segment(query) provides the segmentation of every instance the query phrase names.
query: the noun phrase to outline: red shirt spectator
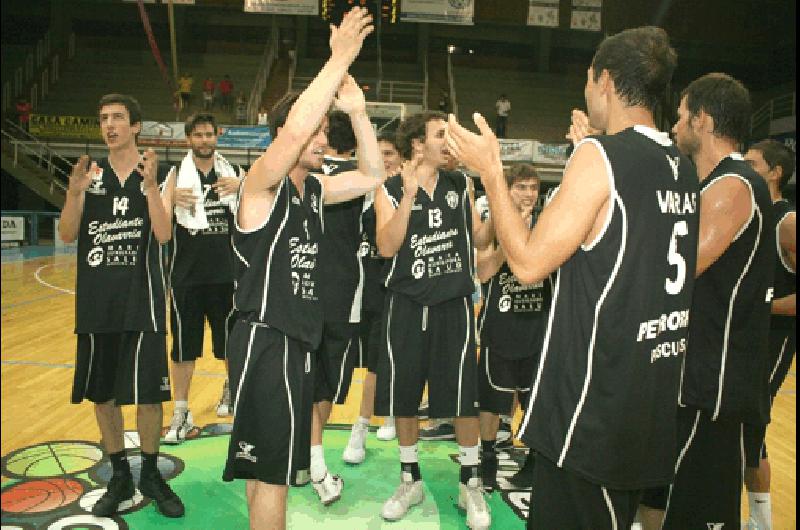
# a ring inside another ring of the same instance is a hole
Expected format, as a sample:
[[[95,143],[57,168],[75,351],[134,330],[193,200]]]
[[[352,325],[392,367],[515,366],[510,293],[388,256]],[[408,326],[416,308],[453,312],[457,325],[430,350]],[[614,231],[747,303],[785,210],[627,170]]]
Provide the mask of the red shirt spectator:
[[[223,96],[229,96],[233,90],[233,83],[226,74],[224,79],[220,81],[219,85],[220,87],[220,91]]]
[[[209,92],[213,94],[215,86],[215,84],[212,79],[209,77],[203,81],[203,91],[205,92]]]
[[[26,130],[28,129],[28,125],[30,118],[30,114],[32,110],[32,106],[31,103],[24,99],[20,99],[16,104],[15,108],[18,118],[18,122],[20,126]]]

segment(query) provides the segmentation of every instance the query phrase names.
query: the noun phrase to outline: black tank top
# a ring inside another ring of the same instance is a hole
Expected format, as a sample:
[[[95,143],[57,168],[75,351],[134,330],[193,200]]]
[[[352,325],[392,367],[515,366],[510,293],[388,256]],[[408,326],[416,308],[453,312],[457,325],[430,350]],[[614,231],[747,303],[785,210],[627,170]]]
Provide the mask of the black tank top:
[[[774,283],[774,299],[781,298],[796,293],[796,272],[786,259],[780,246],[780,240],[778,231],[781,223],[789,214],[795,211],[787,199],[782,199],[773,203],[772,209],[776,227],[775,234],[777,256]],[[773,314],[771,317],[771,327],[784,330],[796,328],[796,319],[792,316],[777,315]]]
[[[142,175],[134,169],[123,185],[106,157],[98,161],[98,170],[85,194],[84,210],[81,219],[77,253],[76,333],[110,333],[127,331],[165,332],[165,283],[161,260],[161,247],[152,232],[146,198],[142,192]],[[160,185],[165,179],[170,167],[159,165],[157,178]]]
[[[552,293],[552,286],[550,278],[531,284],[521,284],[505,261],[496,274],[482,286],[484,298],[478,320],[478,328],[481,344],[494,349],[494,353],[508,359],[521,359],[539,355],[541,351],[545,319],[549,311]]]
[[[704,192],[716,181],[726,176],[741,179],[752,193],[752,217],[727,249],[696,281],[690,330],[691,339],[683,370],[680,403],[704,410],[713,420],[722,419],[758,424],[769,422],[769,377],[768,336],[776,254],[775,229],[770,196],[766,183],[736,152],[721,161],[701,185]]]
[[[423,305],[433,305],[449,300],[469,295],[475,290],[473,275],[472,215],[467,184],[467,176],[457,171],[451,172],[440,170],[432,197],[422,187],[418,190],[409,220],[405,238],[398,252],[387,266],[385,285],[391,291],[402,293]],[[387,180],[383,187],[393,205],[397,207],[403,195],[401,175],[396,175]]]
[[[605,227],[590,245],[582,246],[559,268],[538,369],[535,375],[530,404],[521,427],[523,441],[553,462],[595,483],[619,489],[640,489],[669,483],[674,475],[677,400],[681,358],[685,351],[697,253],[699,184],[693,164],[679,152],[665,134],[639,125],[613,135],[587,138],[603,153],[609,173],[610,211]]]
[[[265,223],[256,229],[245,231],[240,228],[237,220],[232,238],[237,278],[234,306],[247,319],[273,327],[290,337],[302,343],[310,350],[316,349],[320,342],[323,324],[323,311],[319,296],[319,268],[318,255],[323,223],[323,189],[319,180],[312,174],[305,179],[302,199],[288,175],[279,184],[271,210]]]
[[[360,309],[363,285],[363,273],[358,255],[361,238],[361,215],[363,207],[363,196],[341,203],[325,205],[325,230],[320,246],[320,258],[325,265],[321,270],[320,286],[325,320],[331,322],[347,322],[356,323],[360,321]],[[339,174],[357,169],[356,161],[325,157],[322,170],[330,178],[335,178]]]
[[[173,215],[173,236],[170,245],[170,286],[184,286],[208,284],[232,283],[234,279],[233,270],[233,257],[230,234],[233,221],[233,215],[230,209],[225,203],[221,202],[218,194],[212,186],[218,178],[213,167],[207,176],[198,170],[204,195],[204,207],[209,227],[202,230],[189,230],[176,222]],[[237,168],[237,174],[242,175],[241,168]]]

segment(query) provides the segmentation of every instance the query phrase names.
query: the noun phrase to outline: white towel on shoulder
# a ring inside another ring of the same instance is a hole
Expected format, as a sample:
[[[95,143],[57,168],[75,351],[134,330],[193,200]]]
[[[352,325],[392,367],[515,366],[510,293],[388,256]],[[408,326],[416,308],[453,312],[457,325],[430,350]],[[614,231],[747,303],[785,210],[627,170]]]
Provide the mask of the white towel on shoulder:
[[[209,228],[204,208],[205,194],[202,187],[201,179],[192,157],[192,151],[189,150],[181,163],[178,171],[176,188],[191,188],[194,195],[198,198],[193,210],[175,205],[176,222],[190,230],[201,230]],[[216,151],[214,157],[214,168],[217,178],[224,177],[239,177],[231,164]],[[235,210],[236,194],[231,194],[220,197],[220,201],[225,204],[233,211]]]

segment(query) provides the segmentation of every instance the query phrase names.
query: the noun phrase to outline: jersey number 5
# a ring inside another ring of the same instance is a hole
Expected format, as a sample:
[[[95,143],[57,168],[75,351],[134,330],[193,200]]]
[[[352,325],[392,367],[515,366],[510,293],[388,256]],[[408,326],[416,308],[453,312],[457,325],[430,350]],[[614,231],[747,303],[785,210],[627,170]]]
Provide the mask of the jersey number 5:
[[[679,253],[677,247],[677,237],[688,235],[688,226],[686,220],[682,220],[675,223],[672,234],[667,259],[668,263],[677,267],[677,275],[675,279],[666,278],[665,283],[665,289],[668,294],[673,295],[680,294],[686,279],[687,268],[685,259]]]

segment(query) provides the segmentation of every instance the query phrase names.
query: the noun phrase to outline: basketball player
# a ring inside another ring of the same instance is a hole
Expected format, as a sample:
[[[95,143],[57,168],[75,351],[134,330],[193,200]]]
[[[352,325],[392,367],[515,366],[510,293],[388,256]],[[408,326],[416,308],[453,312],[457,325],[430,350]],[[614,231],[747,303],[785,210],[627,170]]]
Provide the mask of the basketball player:
[[[473,244],[482,249],[492,240],[491,221],[482,225],[473,206],[472,180],[461,172],[441,170],[448,162],[444,139],[446,129],[445,114],[427,111],[407,118],[398,128],[397,137],[402,154],[407,160],[400,174],[389,178],[375,197],[377,244],[381,255],[392,258],[386,269],[385,284],[387,288],[382,334],[385,338],[377,373],[376,408],[377,415],[391,415],[396,419],[401,465],[401,484],[382,508],[382,517],[387,520],[402,519],[410,507],[420,503],[424,497],[417,452],[418,429],[417,410],[427,381],[431,418],[455,418],[457,440],[460,447],[461,472],[458,505],[467,511],[467,525],[473,528],[488,528],[492,521],[483,495],[479,470],[477,370],[474,342],[473,291]]]
[[[774,285],[775,289],[771,309],[769,340],[770,394],[772,404],[790,369],[796,348],[796,213],[789,201],[784,198],[781,191],[794,173],[795,165],[795,154],[781,142],[769,139],[753,144],[745,155],[745,159],[767,183],[772,201],[772,216],[776,224],[776,264]],[[748,458],[745,473],[745,484],[748,490],[749,528],[771,530],[772,526],[770,488],[771,475],[765,440],[766,426],[745,424],[745,453]]]
[[[166,172],[158,172],[156,153],[151,149],[140,155],[136,143],[141,127],[141,110],[137,101],[129,95],[109,94],[101,97],[98,108],[102,135],[110,156],[88,165],[88,156],[82,156],[73,168],[59,227],[59,235],[64,242],[78,241],[76,304],[77,355],[71,401],[75,404],[87,399],[93,403],[104,448],[111,462],[112,475],[105,492],[91,509],[95,516],[106,517],[116,513],[120,503],[133,497],[135,489],[123,441],[124,423],[120,405],[137,405],[137,429],[141,440],[142,468],[138,488],[143,496],[153,499],[162,515],[178,518],[184,514],[184,506],[162,477],[157,467],[163,403],[171,398],[166,354],[165,297],[160,245],[170,240],[170,220],[158,188]]]
[[[450,117],[447,146],[468,166],[479,172],[485,186],[497,236],[512,272],[522,284],[541,281],[558,269],[543,347],[520,437],[536,454],[528,526],[535,529],[588,528],[595,530],[630,527],[643,489],[671,481],[675,457],[675,416],[681,357],[686,345],[698,236],[698,182],[691,162],[680,154],[667,135],[656,130],[652,111],[664,93],[676,64],[676,56],[663,29],[642,26],[603,39],[587,72],[585,95],[591,127],[606,131],[606,135],[589,137],[578,143],[566,167],[560,188],[543,211],[531,232],[515,208],[503,175],[498,143],[483,116],[474,115],[481,135],[469,132]]]
[[[769,420],[769,358],[767,349],[775,260],[775,239],[768,186],[736,150],[746,141],[750,122],[750,95],[741,83],[725,74],[713,73],[697,78],[683,91],[673,132],[680,150],[691,157],[701,180],[702,200],[696,286],[692,302],[689,346],[684,359],[679,397],[677,446],[679,453],[672,487],[660,493],[649,491],[644,504],[651,508],[667,508],[662,528],[686,530],[714,528],[740,528],[740,499],[744,466],[743,424],[765,425]]]
[[[386,290],[381,281],[382,270],[386,260],[379,255],[375,239],[374,192],[365,196],[363,212],[361,216],[361,241],[358,254],[363,275],[363,288],[361,306],[361,319],[359,327],[359,338],[362,356],[366,356],[366,366],[367,370],[363,385],[358,419],[352,427],[351,434],[342,456],[344,461],[353,464],[362,463],[366,456],[365,444],[370,418],[373,417],[377,366],[381,342],[380,338],[381,318]],[[393,133],[381,133],[378,137],[378,143],[384,165],[385,175],[391,176],[399,172],[403,160],[399,153]],[[377,431],[376,436],[379,440],[388,441],[396,437],[394,418],[387,417]]]
[[[374,30],[367,9],[355,7],[344,16],[340,26],[331,26],[331,56],[303,94],[285,96],[269,114],[273,142],[257,160],[242,183],[232,239],[238,276],[234,305],[239,314],[231,335],[228,349],[231,388],[234,393],[234,422],[223,480],[245,479],[251,528],[285,528],[287,490],[297,471],[308,469],[313,403],[313,352],[321,341],[323,316],[319,295],[318,271],[322,264],[317,262],[325,205],[346,201],[366,193],[382,183],[383,172],[373,128],[366,114],[364,95],[347,71],[361,48],[364,38]],[[325,117],[336,94],[336,106],[349,115],[360,153],[358,170],[330,176],[309,174],[320,167],[327,141]]]
[[[479,280],[484,284],[484,300],[478,320],[481,353],[480,358],[479,380],[482,478],[487,488],[495,488],[498,463],[496,449],[497,435],[500,423],[500,414],[506,414],[512,409],[515,395],[524,408],[527,402],[538,356],[541,351],[545,317],[549,309],[552,287],[549,279],[531,284],[521,284],[509,269],[502,247],[491,244],[488,249],[478,253],[477,270]],[[527,226],[532,228],[534,223],[534,210],[539,194],[540,178],[531,164],[514,164],[505,174],[512,202]]]
[[[326,265],[320,269],[320,296],[323,306],[324,324],[321,344],[316,352],[317,364],[315,379],[314,412],[311,437],[310,474],[313,487],[322,503],[327,506],[340,498],[344,483],[339,476],[328,473],[323,450],[323,430],[331,411],[332,404],[344,404],[349,390],[353,370],[360,361],[358,329],[361,312],[361,300],[363,285],[363,272],[358,256],[361,239],[360,219],[364,201],[363,196],[343,202],[324,206],[324,237],[320,243],[320,261]],[[347,113],[333,110],[328,116],[328,128],[326,132],[328,143],[322,166],[322,173],[335,180],[341,174],[357,170],[358,165],[353,156],[356,145],[356,138]],[[370,420],[359,418],[353,428],[365,434]],[[357,454],[344,460],[350,463],[361,463]]]
[[[229,234],[232,221],[232,213],[226,200],[235,199],[242,173],[241,168],[231,166],[216,150],[218,129],[213,114],[195,114],[185,122],[185,131],[191,150],[178,167],[173,167],[167,180],[166,207],[173,214],[170,268],[169,272],[172,309],[170,322],[173,341],[171,357],[174,382],[175,410],[163,442],[173,444],[181,443],[194,425],[188,402],[189,389],[196,361],[202,354],[206,319],[211,329],[214,358],[226,361],[227,338],[232,324],[232,301],[234,285],[233,256]],[[221,399],[217,407],[218,417],[231,415],[230,392],[226,376]],[[198,201],[201,205],[206,228],[196,228],[197,210]],[[176,215],[182,210],[186,216]]]

